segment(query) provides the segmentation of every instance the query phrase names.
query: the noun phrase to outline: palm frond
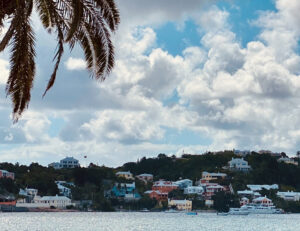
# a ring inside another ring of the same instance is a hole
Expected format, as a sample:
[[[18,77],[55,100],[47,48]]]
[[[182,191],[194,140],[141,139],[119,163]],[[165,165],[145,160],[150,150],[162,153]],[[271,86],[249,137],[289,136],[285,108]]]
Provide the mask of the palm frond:
[[[33,85],[33,81],[35,74],[35,48],[34,50],[35,42],[34,33],[32,29],[30,19],[29,17],[31,13],[32,8],[32,4],[28,2],[18,6],[16,13],[23,21],[15,22],[15,32],[12,39],[12,45],[10,62],[11,68],[6,88],[7,95],[8,95],[12,98],[13,106],[13,120],[17,122],[22,113],[28,106],[31,96],[30,92]]]
[[[6,88],[6,92],[12,99],[14,121],[17,121],[19,117],[28,105],[30,98],[30,91],[33,85],[33,81],[35,73],[35,52],[34,48],[35,42],[34,33],[31,26],[30,17],[34,3],[39,14],[41,22],[46,30],[51,33],[55,31],[57,40],[57,50],[54,58],[55,62],[54,69],[52,73],[43,96],[44,96],[53,85],[56,79],[57,72],[63,55],[65,43],[69,44],[71,51],[78,42],[84,51],[87,66],[92,76],[100,80],[104,80],[111,71],[114,65],[114,47],[111,40],[111,33],[115,32],[120,21],[120,16],[114,0],[0,0],[0,30],[2,29],[4,20],[8,18],[12,19],[8,30],[3,38],[0,42],[0,52],[4,50],[8,45],[11,45],[10,72]]]

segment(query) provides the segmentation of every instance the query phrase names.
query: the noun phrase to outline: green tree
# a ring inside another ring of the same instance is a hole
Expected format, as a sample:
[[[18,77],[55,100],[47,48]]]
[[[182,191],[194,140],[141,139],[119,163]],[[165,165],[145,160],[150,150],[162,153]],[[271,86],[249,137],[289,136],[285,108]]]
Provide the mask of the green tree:
[[[239,203],[238,198],[231,194],[221,191],[217,193],[211,198],[214,200],[214,209],[218,211],[219,212],[228,212],[230,207],[238,207],[239,205]]]
[[[64,50],[64,45],[67,43],[72,51],[76,43],[79,43],[85,54],[85,58],[87,63],[87,67],[96,79],[104,80],[111,71],[114,65],[114,48],[110,37],[112,32],[116,31],[118,25],[120,20],[119,13],[114,0],[0,0],[0,30],[3,29],[5,21],[10,22],[9,27],[0,44],[0,53],[11,43],[10,72],[6,88],[6,92],[12,99],[14,121],[17,121],[29,103],[35,74],[35,35],[31,24],[31,18],[32,12],[35,6],[45,29],[50,33],[54,32],[57,39],[57,51],[55,55],[56,62],[51,76],[44,94],[52,87],[55,81],[57,72]]]

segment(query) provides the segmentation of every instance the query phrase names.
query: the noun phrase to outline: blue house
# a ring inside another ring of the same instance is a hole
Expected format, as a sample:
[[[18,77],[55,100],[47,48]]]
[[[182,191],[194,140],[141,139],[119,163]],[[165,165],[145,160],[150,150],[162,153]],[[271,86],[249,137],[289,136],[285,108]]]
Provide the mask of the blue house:
[[[131,200],[137,200],[141,198],[140,194],[137,192],[136,191],[135,184],[134,182],[132,183],[116,183],[111,190],[111,195],[112,197],[116,197],[120,199]]]

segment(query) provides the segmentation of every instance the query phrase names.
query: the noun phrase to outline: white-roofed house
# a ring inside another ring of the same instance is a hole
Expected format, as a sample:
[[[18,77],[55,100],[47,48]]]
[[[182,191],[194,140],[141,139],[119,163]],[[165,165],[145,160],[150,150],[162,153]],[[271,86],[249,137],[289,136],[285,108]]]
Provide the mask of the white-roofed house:
[[[71,199],[68,199],[70,198],[64,196],[60,196],[56,195],[57,196],[45,196],[41,198],[40,197],[39,203],[48,205],[49,207],[54,206],[52,207],[63,209],[67,207],[67,206],[74,205],[71,203]]]
[[[79,161],[73,157],[67,157],[63,159],[60,162],[62,168],[73,168],[80,167]]]
[[[185,188],[184,189],[184,194],[191,195],[195,194],[198,195],[202,195],[204,192],[205,191],[203,187],[201,186],[190,186]]]
[[[243,196],[253,197],[254,195],[254,191],[250,190],[244,190],[240,191],[237,191],[237,194],[240,196],[245,197]]]
[[[120,171],[116,173],[116,176],[119,177],[124,178],[130,180],[134,180],[133,174],[129,171]]]
[[[247,161],[246,161],[242,158],[232,158],[232,160],[228,162],[229,166],[229,169],[233,171],[237,171],[248,172],[251,168],[251,166],[249,166]]]
[[[277,196],[285,200],[290,201],[299,201],[300,199],[300,192],[297,192],[289,191],[287,192],[277,192]]]
[[[256,204],[261,204],[259,205],[270,207],[268,206],[273,206],[272,200],[268,198],[265,196],[263,197],[259,197],[252,200],[252,202]]]
[[[210,173],[205,171],[203,172],[202,173],[202,179],[210,181],[211,180],[223,179],[226,178],[227,174],[225,173]]]
[[[59,191],[59,194],[67,197],[71,198],[71,190],[68,186],[67,188],[66,185],[70,186],[74,186],[74,184],[73,183],[69,183],[64,181],[55,181],[56,184]]]
[[[279,188],[278,184],[275,184],[271,185],[247,185],[248,188],[253,191],[260,191],[264,189],[269,190],[273,189],[274,190],[278,190]]]
[[[278,159],[278,162],[282,162],[288,164],[292,164],[298,166],[298,161],[294,160],[294,159],[287,157],[282,157]]]
[[[154,181],[153,180],[153,176],[154,175],[145,173],[143,174],[137,175],[136,178],[144,182],[145,183]]]
[[[179,185],[177,186],[181,189],[185,189],[183,188],[189,187],[193,185],[193,181],[189,179],[182,179],[184,180],[179,180],[173,183],[176,185]]]

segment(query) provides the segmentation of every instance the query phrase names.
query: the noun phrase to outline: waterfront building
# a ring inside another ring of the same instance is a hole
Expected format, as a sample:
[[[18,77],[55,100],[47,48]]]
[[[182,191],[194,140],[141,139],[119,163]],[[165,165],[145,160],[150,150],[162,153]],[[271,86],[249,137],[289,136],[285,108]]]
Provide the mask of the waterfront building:
[[[255,204],[259,204],[259,205],[268,207],[273,206],[273,204],[272,200],[268,198],[265,196],[263,197],[259,197],[252,200],[253,203]]]
[[[203,187],[201,186],[190,186],[184,189],[184,194],[190,195],[194,194],[198,195],[202,195],[205,191]]]
[[[16,201],[14,196],[8,195],[9,196],[1,195],[0,196],[0,210],[2,206],[14,206],[16,205]]]
[[[247,172],[251,169],[251,166],[249,166],[247,161],[246,161],[242,158],[232,158],[232,160],[228,162],[229,166],[229,169],[234,171],[238,171]]]
[[[133,174],[129,171],[120,171],[116,173],[116,176],[119,177],[124,178],[128,180],[134,180]]]
[[[181,189],[184,189],[193,185],[193,181],[189,179],[182,179],[184,180],[179,180],[173,183],[176,185]]]
[[[177,210],[190,211],[192,210],[192,201],[188,200],[168,200],[168,207],[170,208],[174,206],[175,206]]]
[[[15,174],[11,172],[9,172],[5,170],[0,170],[0,178],[9,178],[13,180],[14,180],[15,176]]]
[[[40,199],[40,203],[43,203],[49,205],[49,207],[54,206],[56,208],[66,208],[68,206],[72,205],[71,200],[70,198],[64,196],[60,196],[56,195],[57,196],[45,196]]]
[[[148,174],[144,173],[144,174],[137,175],[136,178],[144,182],[145,183],[154,181],[153,180],[153,175],[152,174]]]

